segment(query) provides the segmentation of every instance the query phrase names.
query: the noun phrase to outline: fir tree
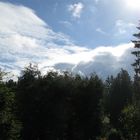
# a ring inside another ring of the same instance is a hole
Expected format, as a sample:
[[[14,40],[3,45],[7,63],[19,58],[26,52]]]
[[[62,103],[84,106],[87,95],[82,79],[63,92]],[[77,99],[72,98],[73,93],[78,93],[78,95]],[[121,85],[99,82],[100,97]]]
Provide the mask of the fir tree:
[[[134,94],[135,92],[134,99],[138,101],[139,101],[140,97],[139,91],[140,91],[140,24],[139,27],[136,28],[139,30],[139,32],[133,35],[133,36],[137,38],[137,39],[132,41],[134,44],[134,50],[132,52],[133,55],[135,55],[135,61],[132,65],[134,68],[135,73],[134,80]]]
[[[137,39],[132,41],[134,43],[134,47],[135,49],[136,50],[132,51],[133,56],[134,54],[136,58],[134,63],[131,65],[134,67],[135,73],[135,78],[139,79],[140,81],[140,32],[135,34],[134,33],[134,37],[138,38]],[[136,27],[139,29],[140,31],[140,27]]]

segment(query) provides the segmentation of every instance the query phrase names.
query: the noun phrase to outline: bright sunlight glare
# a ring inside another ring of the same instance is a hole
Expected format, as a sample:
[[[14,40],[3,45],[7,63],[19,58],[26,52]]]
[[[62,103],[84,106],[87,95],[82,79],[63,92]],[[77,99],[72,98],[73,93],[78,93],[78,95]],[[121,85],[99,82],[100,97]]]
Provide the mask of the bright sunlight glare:
[[[126,5],[129,9],[136,10],[140,10],[140,0],[124,0]]]

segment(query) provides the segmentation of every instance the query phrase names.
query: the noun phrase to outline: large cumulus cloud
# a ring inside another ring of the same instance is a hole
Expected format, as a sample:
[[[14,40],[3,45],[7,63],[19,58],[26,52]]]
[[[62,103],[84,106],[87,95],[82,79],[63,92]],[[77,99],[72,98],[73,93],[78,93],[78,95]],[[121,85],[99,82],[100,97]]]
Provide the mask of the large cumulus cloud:
[[[93,74],[91,73],[96,73],[100,76],[105,79],[107,76],[111,75],[115,75],[122,69],[124,69],[128,71],[131,76],[134,74],[133,68],[132,68],[131,64],[133,63],[134,59],[134,58],[131,54],[132,48],[127,48],[122,55],[118,56],[113,55],[113,53],[109,52],[102,52],[98,53],[95,55],[93,55],[93,59],[87,62],[81,62],[76,65],[72,66],[72,65],[65,64],[63,68],[62,65],[56,65],[57,67],[55,68],[62,70],[62,69],[65,70],[65,69],[68,70],[75,72],[73,73],[78,73],[84,75],[88,75],[86,76]],[[131,44],[125,44],[129,46]],[[116,49],[118,48],[117,46]],[[93,51],[95,51],[94,49]]]

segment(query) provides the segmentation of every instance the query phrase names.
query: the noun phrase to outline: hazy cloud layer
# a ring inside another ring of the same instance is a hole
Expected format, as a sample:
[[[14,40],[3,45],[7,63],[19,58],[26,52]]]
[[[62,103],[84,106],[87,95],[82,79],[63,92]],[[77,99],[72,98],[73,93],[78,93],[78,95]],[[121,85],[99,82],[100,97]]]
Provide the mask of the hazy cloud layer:
[[[116,46],[100,46],[94,49],[84,46],[79,46],[73,43],[69,36],[59,32],[54,32],[43,20],[39,18],[33,10],[28,8],[24,6],[14,5],[13,4],[0,2],[0,10],[1,8],[0,17],[1,20],[0,25],[0,67],[7,70],[11,71],[15,74],[19,74],[19,71],[25,66],[31,62],[38,63],[39,67],[43,72],[49,69],[67,70],[80,73],[85,75],[89,75],[91,73],[95,72],[103,77],[108,76],[106,75],[114,74],[120,70],[120,68],[124,68],[129,70],[129,72],[132,72],[131,66],[130,66],[134,58],[132,56],[130,52],[133,46],[131,43],[127,44],[123,44]]]

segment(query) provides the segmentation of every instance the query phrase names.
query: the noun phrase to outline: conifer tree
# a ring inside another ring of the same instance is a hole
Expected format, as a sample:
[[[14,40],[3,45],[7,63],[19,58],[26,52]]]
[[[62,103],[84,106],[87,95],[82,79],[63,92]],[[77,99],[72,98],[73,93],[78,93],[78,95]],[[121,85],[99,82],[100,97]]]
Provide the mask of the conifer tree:
[[[134,67],[135,73],[135,77],[138,81],[138,78],[140,81],[140,30],[139,33],[134,34],[134,38],[135,37],[138,39],[131,41],[135,44],[134,45],[135,50],[133,51],[132,52],[133,56],[134,54],[136,58],[134,63],[131,65]],[[140,27],[136,27],[138,28],[139,31],[140,29]]]
[[[135,73],[134,78],[134,91],[135,93],[134,98],[135,100],[139,100],[140,98],[140,92],[139,94],[140,88],[140,24],[137,28],[139,31],[139,32],[133,35],[133,36],[137,38],[137,39],[132,41],[134,44],[134,51],[133,49],[132,53],[135,57],[135,61],[132,65],[134,68]]]

